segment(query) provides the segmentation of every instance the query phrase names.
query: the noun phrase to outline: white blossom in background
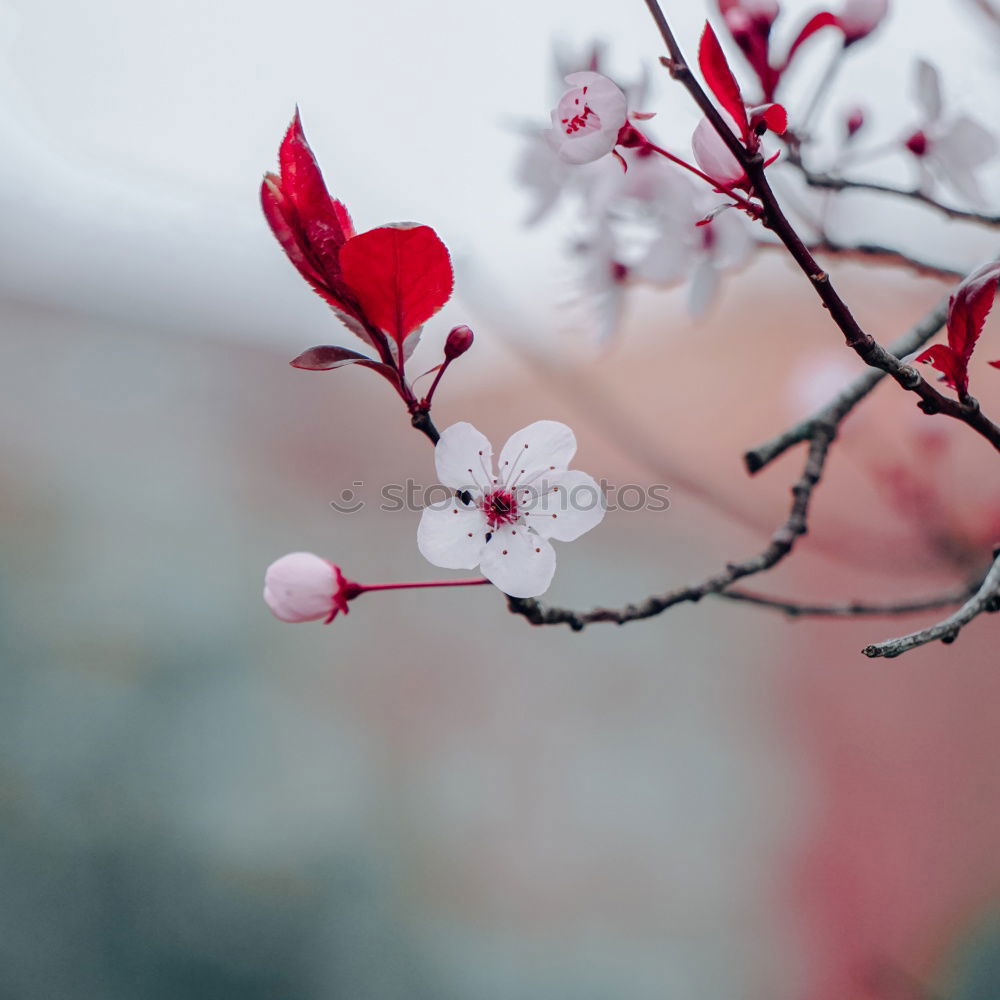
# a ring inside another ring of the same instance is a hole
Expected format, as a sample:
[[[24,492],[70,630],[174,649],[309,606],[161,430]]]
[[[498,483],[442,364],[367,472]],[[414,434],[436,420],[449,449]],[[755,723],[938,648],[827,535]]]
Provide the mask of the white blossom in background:
[[[645,258],[636,269],[634,276],[652,284],[669,286],[686,280],[688,284],[688,312],[695,319],[705,315],[715,299],[724,275],[747,264],[752,254],[754,242],[745,219],[735,210],[724,210],[715,214],[705,223],[705,203],[697,200],[688,203],[685,216],[674,220],[650,247]]]
[[[569,74],[565,79],[571,89],[565,92],[551,113],[551,127],[544,135],[560,159],[571,164],[581,164],[595,161],[611,153],[617,143],[620,132],[627,122],[628,104],[624,93],[613,81],[599,73],[588,71]]]
[[[620,325],[631,269],[622,261],[625,254],[622,242],[617,237],[615,229],[606,216],[602,216],[590,232],[575,243],[573,251],[579,265],[576,279],[578,287],[574,296],[584,308],[584,322],[599,344],[605,343],[614,337]]]
[[[796,363],[787,381],[788,391],[786,401],[790,417],[798,420],[809,416],[830,403],[865,370],[854,355],[840,348],[811,353]],[[844,427],[854,427],[849,420]]]
[[[450,569],[480,569],[483,575],[509,596],[524,598],[536,597],[547,591],[555,571],[556,556],[550,540],[572,541],[600,523],[605,513],[605,499],[596,481],[585,473],[567,469],[577,447],[572,429],[561,423],[542,419],[513,434],[502,449],[495,468],[491,442],[467,421],[452,425],[442,433],[434,451],[438,479],[456,495],[424,509],[418,529],[418,549],[433,565]]]
[[[525,221],[527,225],[534,225],[546,217],[564,197],[578,195],[587,206],[593,189],[622,173],[621,167],[613,158],[603,157],[589,163],[573,163],[561,157],[548,138],[552,127],[526,123],[517,127],[524,139],[515,167],[515,179],[531,196],[532,204]],[[600,73],[603,65],[603,46],[597,42],[580,51],[570,50],[560,43],[553,46],[553,101],[558,103],[566,89],[566,77],[582,72]],[[628,107],[643,107],[648,91],[648,72],[644,66],[639,78],[620,87]]]
[[[983,206],[986,201],[976,172],[996,156],[997,140],[988,129],[968,115],[960,114],[950,117],[945,114],[939,72],[930,62],[921,59],[916,62],[914,82],[914,97],[924,116],[917,128],[905,141],[905,146],[915,158],[920,172],[920,188],[930,190],[935,180],[947,185],[974,205]]]

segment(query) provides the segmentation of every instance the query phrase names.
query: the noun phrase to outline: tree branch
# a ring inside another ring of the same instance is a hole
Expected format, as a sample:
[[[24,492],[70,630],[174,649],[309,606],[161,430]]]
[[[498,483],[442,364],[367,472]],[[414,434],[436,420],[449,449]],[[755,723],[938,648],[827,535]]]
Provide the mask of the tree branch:
[[[849,258],[865,258],[891,266],[909,269],[921,276],[944,280],[960,279],[964,277],[964,272],[946,266],[934,264],[914,257],[899,250],[885,245],[872,243],[842,244],[824,236],[823,239],[809,244],[808,248],[812,254],[829,254]]]
[[[946,644],[954,642],[962,628],[983,612],[994,612],[1000,609],[1000,550],[997,551],[994,563],[976,593],[956,612],[936,625],[893,639],[867,646],[861,651],[867,656],[873,658],[882,657],[893,658],[911,649],[939,640]]]
[[[774,533],[767,547],[756,555],[740,563],[730,563],[721,571],[701,582],[649,597],[640,603],[617,608],[598,607],[585,612],[545,605],[534,599],[507,598],[510,612],[523,616],[534,625],[567,625],[574,631],[579,631],[589,624],[602,623],[622,624],[655,616],[679,603],[696,602],[709,595],[719,593],[738,580],[770,569],[789,554],[800,536],[806,533],[809,506],[813,492],[822,475],[832,438],[823,427],[816,427],[802,473],[791,489],[793,500],[786,520]]]
[[[794,445],[809,439],[817,426],[825,426],[834,433],[843,419],[887,376],[884,370],[871,368],[856,378],[834,399],[810,416],[768,441],[745,453],[744,461],[748,471],[753,474],[761,470]],[[905,357],[922,347],[944,327],[947,318],[948,298],[941,301],[917,324],[890,345],[889,351],[897,358]]]
[[[686,88],[745,171],[751,190],[763,205],[762,223],[776,235],[811,282],[817,294],[844,336],[846,342],[867,365],[886,371],[901,387],[920,397],[919,407],[927,414],[940,413],[963,422],[989,441],[1000,452],[1000,428],[983,414],[977,401],[970,397],[960,401],[944,395],[927,382],[913,367],[903,364],[861,328],[847,304],[840,296],[826,272],[822,270],[782,210],[765,173],[763,156],[759,153],[751,155],[728,126],[701,85],[684,62],[681,51],[657,0],[645,0],[670,54],[665,63],[672,75]]]

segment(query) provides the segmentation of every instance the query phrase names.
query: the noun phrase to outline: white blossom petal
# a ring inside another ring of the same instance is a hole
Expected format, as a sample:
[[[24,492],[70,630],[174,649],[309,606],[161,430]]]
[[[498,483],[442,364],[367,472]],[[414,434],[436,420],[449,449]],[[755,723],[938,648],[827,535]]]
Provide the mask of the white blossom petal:
[[[742,180],[745,175],[745,171],[708,118],[703,118],[696,127],[692,136],[692,148],[695,159],[700,169],[722,187],[728,187]],[[734,133],[739,135],[739,130],[730,116],[722,114]]]
[[[755,246],[755,241],[744,216],[732,209],[718,213],[708,226],[711,236],[710,251],[717,268],[723,272],[745,265],[752,256]]]
[[[489,530],[488,520],[476,504],[465,505],[455,497],[452,501],[435,503],[423,510],[417,533],[418,550],[431,564],[448,569],[473,569],[478,565],[486,543],[486,535]]]
[[[536,485],[517,491],[516,499],[529,527],[543,537],[563,541],[573,541],[600,523],[606,513],[606,502],[599,484],[588,474],[575,470],[546,475]]]
[[[694,318],[701,318],[706,314],[716,295],[720,284],[720,273],[711,256],[705,254],[696,266],[692,275],[688,291],[688,312]]]
[[[914,89],[914,98],[925,114],[927,123],[931,123],[937,120],[942,114],[943,104],[939,73],[934,65],[923,59],[918,59],[915,66]]]
[[[548,589],[555,571],[556,558],[553,546],[545,539],[516,525],[499,527],[485,548],[480,564],[481,572],[504,593],[513,597],[526,598],[537,597]]]
[[[889,5],[888,0],[845,0],[838,19],[846,40],[850,42],[859,40],[866,37],[876,29],[888,14]]]
[[[959,115],[953,119],[946,129],[934,139],[935,151],[939,157],[946,156],[952,163],[959,162],[968,167],[977,167],[989,162],[997,153],[997,141],[994,135],[985,127],[975,120],[966,115]]]
[[[674,284],[684,279],[690,269],[694,244],[693,235],[694,227],[691,226],[692,235],[690,239],[686,229],[665,232],[651,244],[644,258],[635,269],[635,275],[643,280],[662,285]]]
[[[457,491],[467,490],[476,495],[489,488],[492,477],[492,446],[486,437],[468,422],[459,422],[443,430],[435,449],[435,462],[438,478],[441,483]]]
[[[520,430],[511,436],[505,444],[499,457],[498,474],[501,483],[523,485],[545,472],[566,469],[577,448],[576,437],[568,426],[560,422],[548,420],[540,420]]]

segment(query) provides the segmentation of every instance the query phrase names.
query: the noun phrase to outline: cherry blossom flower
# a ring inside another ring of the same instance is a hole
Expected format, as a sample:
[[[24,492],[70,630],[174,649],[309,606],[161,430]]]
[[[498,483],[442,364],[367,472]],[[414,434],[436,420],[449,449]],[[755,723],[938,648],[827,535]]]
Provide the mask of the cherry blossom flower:
[[[620,165],[601,159],[585,164],[571,163],[561,157],[549,140],[550,128],[527,123],[519,127],[523,142],[515,169],[516,180],[530,194],[533,203],[525,221],[527,225],[534,225],[546,217],[565,195],[579,195],[588,206],[594,189],[601,186],[608,178],[623,174]],[[603,45],[595,42],[581,52],[568,50],[564,45],[554,45],[553,62],[555,85],[554,101],[559,102],[565,90],[565,80],[568,75],[582,71],[602,73]],[[641,107],[644,103],[648,88],[648,73],[644,70],[638,79],[620,86],[629,107]]]
[[[564,80],[572,88],[564,94],[551,114],[552,128],[546,132],[546,138],[561,160],[575,165],[595,161],[612,152],[618,142],[619,132],[627,125],[628,107],[626,96],[615,83],[601,74],[589,70],[568,75]]]
[[[947,185],[971,203],[981,206],[985,200],[976,172],[997,154],[997,143],[993,134],[977,121],[964,114],[945,117],[939,72],[930,62],[917,60],[914,82],[914,96],[924,115],[923,120],[904,142],[905,147],[916,159],[920,172],[920,186],[928,190],[936,179]]]
[[[704,204],[696,200],[688,203],[686,218],[674,221],[650,247],[645,258],[633,272],[636,278],[660,285],[668,285],[688,279],[688,312],[695,319],[706,314],[717,294],[724,275],[744,265],[752,254],[754,243],[744,218],[735,211],[723,210],[705,221]]]
[[[605,514],[605,503],[598,484],[587,474],[567,469],[577,447],[573,430],[559,422],[542,419],[512,435],[501,450],[495,470],[491,442],[467,421],[447,427],[436,446],[435,459],[438,480],[456,493],[451,499],[424,508],[418,531],[418,550],[434,565],[447,569],[476,568],[507,595],[524,598],[540,596],[548,587],[555,571],[556,556],[550,540],[573,541],[598,524]]]
[[[264,599],[273,614],[281,621],[295,623],[319,620],[329,623],[341,612],[348,614],[348,603],[359,591],[358,585],[346,580],[339,567],[312,553],[296,552],[283,556],[269,566],[265,575]]]

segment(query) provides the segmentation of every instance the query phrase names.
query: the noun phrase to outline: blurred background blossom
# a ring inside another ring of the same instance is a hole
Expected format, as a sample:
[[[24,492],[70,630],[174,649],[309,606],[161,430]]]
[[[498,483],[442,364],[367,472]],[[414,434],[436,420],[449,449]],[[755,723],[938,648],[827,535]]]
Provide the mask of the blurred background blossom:
[[[260,601],[263,567],[286,550],[314,549],[366,582],[430,576],[414,545],[417,514],[378,512],[378,490],[388,481],[433,482],[431,454],[380,381],[362,372],[294,372],[285,362],[311,343],[352,342],[284,260],[259,213],[255,192],[297,101],[330,183],[362,227],[411,217],[435,226],[457,256],[457,297],[424,335],[431,366],[452,323],[470,322],[478,338],[437,396],[438,423],[468,418],[495,440],[538,417],[565,420],[578,432],[581,466],[614,482],[671,485],[668,512],[619,512],[561,555],[552,598],[565,603],[623,602],[703,576],[731,557],[754,551],[781,516],[792,458],[754,483],[744,479],[738,457],[841,384],[835,333],[779,256],[760,257],[725,282],[705,319],[690,319],[683,290],[629,289],[616,337],[602,354],[584,325],[570,205],[557,205],[537,229],[522,228],[533,199],[515,179],[527,119],[543,123],[551,101],[551,39],[582,53],[598,37],[621,80],[649,79],[650,131],[682,147],[698,118],[655,69],[660,47],[642,6],[511,2],[500,11],[443,0],[375,16],[347,3],[266,5],[7,2],[0,4],[0,186],[4,223],[0,238],[0,482],[0,996],[15,998],[539,998],[838,1000],[849,998],[992,1000],[1000,991],[999,675],[993,621],[978,621],[957,643],[874,664],[857,653],[900,622],[787,622],[710,600],[625,629],[531,630],[487,590],[366,595],[330,628],[280,626]],[[847,423],[801,554],[766,581],[773,591],[826,600],[916,596],[959,581],[996,532],[1000,485],[977,440],[945,426],[931,449],[910,403],[885,386]],[[898,0],[883,35],[855,57],[826,114],[874,96],[870,128],[896,139],[910,121],[913,58],[933,59],[953,107],[981,116],[996,85],[995,38],[977,7]],[[887,231],[914,251],[965,267],[996,251],[988,234],[858,196],[835,216],[836,228],[868,239]],[[847,263],[837,275],[864,324],[891,340],[941,297],[942,285]],[[691,50],[704,10],[676,4],[677,30]],[[354,487],[368,504],[348,517],[329,504]],[[996,203],[997,167],[979,178]],[[973,372],[989,406],[990,373]],[[906,162],[874,163],[888,178]]]

